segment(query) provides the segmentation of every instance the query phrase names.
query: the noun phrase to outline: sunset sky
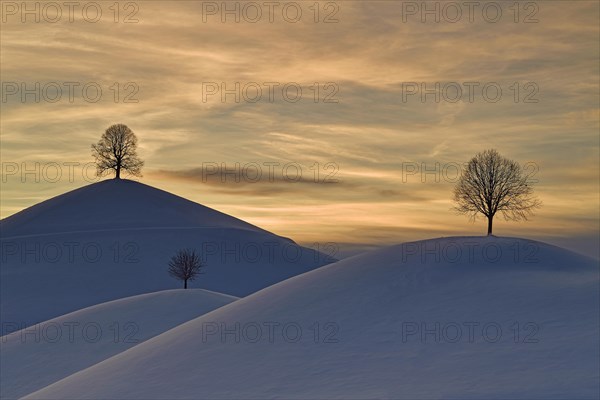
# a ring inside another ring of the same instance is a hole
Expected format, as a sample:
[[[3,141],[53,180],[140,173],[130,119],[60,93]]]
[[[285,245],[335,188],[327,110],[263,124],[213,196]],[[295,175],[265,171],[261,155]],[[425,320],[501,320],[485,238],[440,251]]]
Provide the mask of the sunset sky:
[[[337,242],[345,254],[373,247],[438,236],[485,234],[485,220],[472,221],[451,211],[455,166],[490,147],[529,168],[537,182],[536,191],[543,205],[529,222],[505,222],[497,216],[494,234],[540,239],[598,257],[599,223],[600,86],[599,1],[573,1],[497,2],[503,15],[494,23],[495,9],[483,1],[474,9],[471,22],[465,5],[460,18],[444,2],[427,4],[440,10],[440,22],[416,9],[422,2],[364,1],[306,2],[275,2],[271,16],[265,3],[227,2],[231,10],[239,9],[240,21],[222,11],[222,2],[180,1],[151,1],[121,2],[118,16],[113,1],[100,1],[102,16],[92,23],[96,10],[75,8],[71,23],[66,5],[58,17],[56,10],[38,3],[40,16],[22,14],[21,2],[2,2],[1,47],[1,154],[2,168],[1,218],[51,197],[93,182],[91,167],[85,180],[82,167],[92,161],[90,147],[111,123],[125,123],[139,138],[139,155],[146,161],[141,181],[237,217],[303,244]],[[216,167],[234,168],[238,162],[249,174],[222,176]],[[21,93],[22,87],[33,88],[40,83],[39,98]],[[213,91],[223,83],[232,92],[224,97]],[[99,85],[103,93],[97,102],[91,102]],[[414,168],[435,170],[439,172],[422,175]],[[421,83],[432,93],[421,99]],[[302,95],[292,103],[296,87],[302,87]],[[254,182],[256,165],[261,167],[262,177]],[[75,82],[71,103],[67,83]],[[240,86],[239,103],[234,96],[236,81]],[[75,165],[73,180],[68,175],[68,165]],[[56,165],[61,166],[62,176],[55,180]],[[24,171],[39,168],[39,178]],[[435,99],[436,82],[441,90],[439,102]],[[62,97],[56,100],[56,86],[62,89]],[[262,87],[262,98],[257,99],[256,87]],[[272,100],[266,82],[274,85]],[[457,86],[464,92],[456,102]],[[467,87],[473,87],[473,98],[469,99]],[[85,99],[80,88],[90,87]],[[123,102],[129,93],[135,102]]]

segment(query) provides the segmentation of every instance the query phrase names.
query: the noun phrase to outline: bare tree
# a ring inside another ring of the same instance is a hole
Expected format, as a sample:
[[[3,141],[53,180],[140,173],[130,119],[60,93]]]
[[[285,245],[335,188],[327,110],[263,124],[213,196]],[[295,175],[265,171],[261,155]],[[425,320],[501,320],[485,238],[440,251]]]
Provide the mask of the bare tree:
[[[457,212],[469,215],[473,221],[478,214],[483,214],[488,219],[488,235],[492,235],[492,222],[496,213],[501,212],[505,220],[527,220],[529,216],[533,214],[533,210],[541,205],[540,201],[534,197],[532,183],[528,181],[528,177],[519,164],[501,156],[496,150],[492,149],[478,154],[469,161],[454,189],[454,201],[458,204],[454,208]]]
[[[169,263],[169,269],[168,271],[170,275],[184,282],[184,289],[187,289],[187,284],[188,280],[192,281],[200,274],[204,273],[200,271],[204,266],[200,261],[199,257],[194,250],[186,249],[181,249],[172,257]]]
[[[121,171],[126,171],[135,176],[141,176],[141,169],[144,163],[137,155],[137,139],[133,131],[123,124],[116,124],[109,127],[104,133],[98,143],[92,145],[92,153],[95,158],[97,166],[97,175],[99,176],[108,170],[114,169],[116,179],[120,179]]]

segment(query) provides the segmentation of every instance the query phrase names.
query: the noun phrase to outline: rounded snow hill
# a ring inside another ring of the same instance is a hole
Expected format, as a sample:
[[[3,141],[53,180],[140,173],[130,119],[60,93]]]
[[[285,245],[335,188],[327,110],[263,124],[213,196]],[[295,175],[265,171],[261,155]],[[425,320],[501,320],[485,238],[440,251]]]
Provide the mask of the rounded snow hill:
[[[266,399],[356,399],[375,398],[408,399],[457,398],[464,399],[599,398],[599,261],[544,243],[520,239],[492,237],[452,237],[402,244],[350,258],[281,282],[182,325],[133,348],[31,394],[28,399],[202,399]]]
[[[162,190],[135,181],[124,179],[109,179],[77,189],[44,201],[3,219],[0,225],[2,237],[17,237],[27,235],[32,235],[95,231],[104,230],[112,232],[121,229],[130,229],[202,227],[243,229],[257,232],[268,233],[264,230],[241,220]]]
[[[235,297],[199,289],[176,289],[140,295],[112,301],[77,311],[4,336],[0,340],[0,379],[1,383],[0,397],[4,399],[21,397],[119,353],[185,322],[237,300]]]
[[[206,267],[196,281],[188,282],[190,286],[238,296],[244,296],[291,277],[335,261],[334,257],[319,251],[300,246],[291,240],[274,234],[225,214],[166,192],[134,181],[113,179],[93,184],[53,198],[0,221],[0,318],[2,323],[31,325],[100,303],[133,295],[183,287],[182,283],[168,275],[168,262],[178,250],[188,248],[196,250]]]

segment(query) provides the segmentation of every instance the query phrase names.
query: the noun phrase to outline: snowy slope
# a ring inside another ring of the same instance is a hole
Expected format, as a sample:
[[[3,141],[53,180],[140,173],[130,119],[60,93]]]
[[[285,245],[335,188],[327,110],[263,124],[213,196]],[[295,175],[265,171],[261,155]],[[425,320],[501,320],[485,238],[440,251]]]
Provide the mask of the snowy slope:
[[[0,395],[2,399],[19,398],[76,372],[99,362],[183,323],[236,300],[235,297],[198,289],[177,289],[135,296],[105,303],[74,312],[14,333],[4,336],[0,340],[0,380],[1,384]]]
[[[384,398],[405,399],[453,398],[466,399],[599,398],[599,262],[547,244],[520,239],[489,237],[464,237],[436,239],[399,245],[346,259],[287,280],[186,323],[140,345],[38,391],[27,399],[181,399],[245,399],[268,398],[315,399],[331,398],[346,399]]]
[[[109,179],[80,188],[55,197],[35,205],[2,220],[0,227],[3,237],[65,232],[130,229],[137,228],[194,227],[198,226],[243,229],[266,233],[264,230],[236,218],[167,192],[135,181],[124,179]]]
[[[46,201],[0,221],[0,251],[1,255],[0,282],[0,316],[3,323],[33,324],[103,302],[138,294],[183,287],[181,283],[170,277],[167,272],[168,261],[179,248],[193,248],[201,253],[206,264],[205,273],[189,285],[235,296],[244,296],[283,280],[333,261],[330,257],[227,215],[143,184],[126,180],[109,180],[93,184]]]

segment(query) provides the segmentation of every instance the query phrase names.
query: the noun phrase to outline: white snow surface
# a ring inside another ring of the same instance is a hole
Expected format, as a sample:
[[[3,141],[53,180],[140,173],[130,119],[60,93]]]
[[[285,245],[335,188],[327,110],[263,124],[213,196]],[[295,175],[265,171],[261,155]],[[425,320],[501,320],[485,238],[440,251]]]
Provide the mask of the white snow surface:
[[[39,389],[132,347],[185,322],[237,300],[235,297],[199,289],[175,289],[124,298],[90,307],[35,325],[0,338],[0,399],[16,399]]]
[[[60,232],[70,232],[107,230],[111,231],[136,228],[205,227],[232,228],[268,233],[264,230],[241,220],[162,190],[135,181],[124,179],[108,179],[71,191],[34,205],[3,220],[1,226],[3,236],[16,236],[40,234],[54,234]]]
[[[597,399],[600,393],[599,261],[548,244],[521,239],[493,237],[452,237],[402,244],[352,257],[289,279],[262,290],[188,322],[117,355],[29,395],[27,399],[290,399],[429,399],[433,398],[458,399]]]
[[[89,185],[56,197],[31,207],[0,221],[0,319],[3,324],[31,325],[100,303],[134,295],[182,287],[182,283],[168,276],[168,262],[177,250],[184,248],[196,249],[205,263],[204,273],[188,287],[201,288],[240,297],[336,260],[318,251],[300,246],[291,240],[274,234],[225,214],[166,192],[134,181],[113,179]],[[8,333],[3,329],[0,335]]]

